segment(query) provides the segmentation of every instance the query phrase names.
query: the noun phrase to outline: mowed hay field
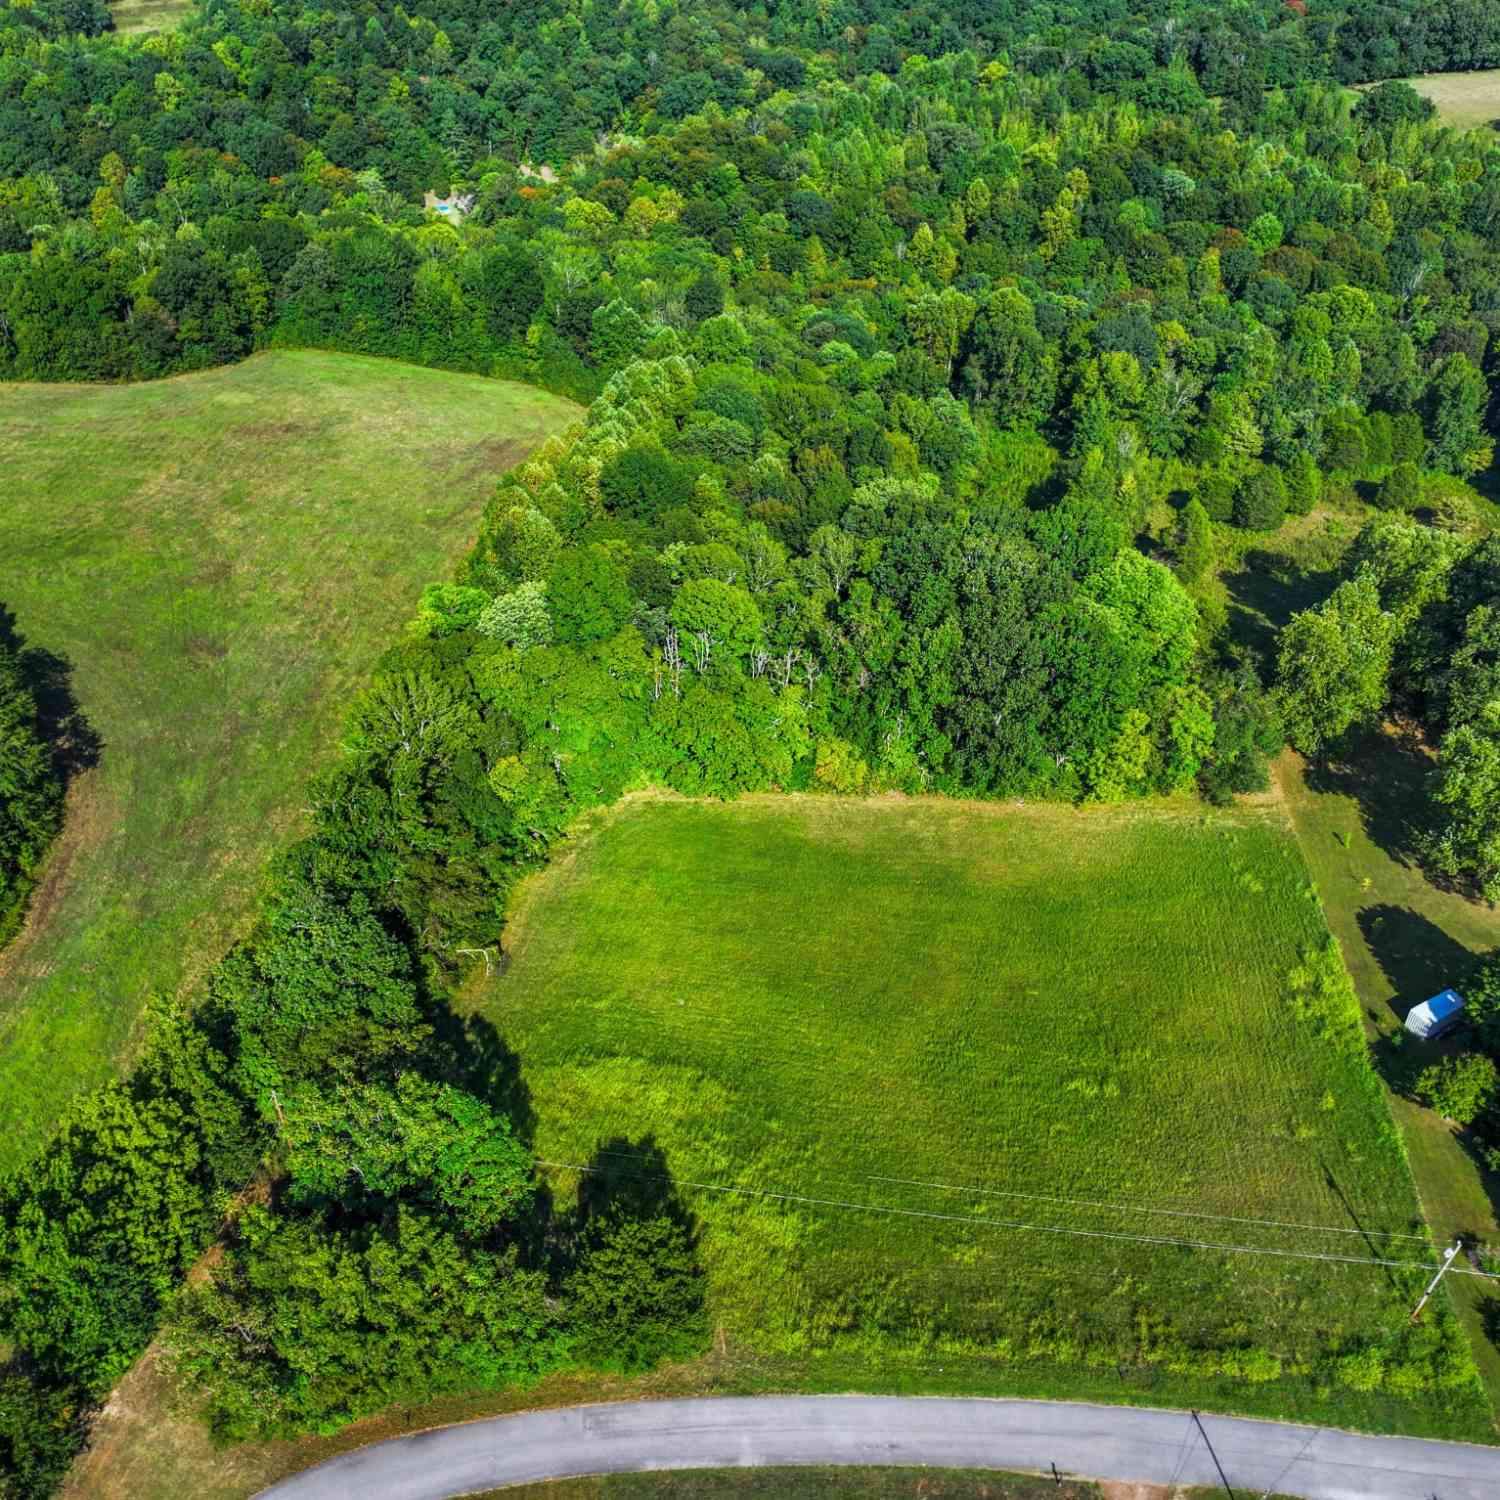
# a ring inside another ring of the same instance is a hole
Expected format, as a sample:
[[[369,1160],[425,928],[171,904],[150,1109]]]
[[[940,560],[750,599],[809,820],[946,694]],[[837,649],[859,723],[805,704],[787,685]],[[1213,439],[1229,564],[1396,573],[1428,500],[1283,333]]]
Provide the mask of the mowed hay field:
[[[645,796],[598,816],[514,898],[510,969],[470,997],[518,1054],[540,1156],[555,1194],[570,1202],[584,1168],[669,1174],[701,1223],[719,1374],[734,1384],[1070,1395],[1259,1411],[1365,1427],[1486,1436],[1489,1413],[1458,1342],[1459,1386],[1440,1395],[1357,1389],[1330,1374],[1330,1352],[1398,1339],[1420,1279],[1414,1272],[1134,1241],[1130,1236],[1407,1261],[1428,1258],[1410,1178],[1378,1084],[1359,1049],[1338,1051],[1289,1005],[1288,975],[1326,932],[1299,853],[1279,808],[1212,813],[1191,805],[1092,810],[919,801],[757,797],[723,806]]]
[[[115,31],[123,35],[168,31],[174,28],[187,16],[192,7],[192,0],[111,0],[110,9]]]
[[[67,824],[34,900],[31,926],[0,955],[0,1168],[38,1143],[70,1095],[108,1075],[126,1052],[148,995],[173,992],[220,957],[250,913],[268,855],[295,830],[310,774],[327,755],[353,692],[411,612],[422,583],[446,575],[468,544],[497,475],[577,414],[571,403],[516,385],[343,355],[282,351],[209,373],[129,387],[0,385],[0,597],[31,642],[72,662],[74,696],[104,745],[98,766],[73,784]]]
[[[1421,75],[1407,80],[1415,90],[1434,102],[1441,122],[1459,129],[1496,126],[1500,121],[1500,70]]]

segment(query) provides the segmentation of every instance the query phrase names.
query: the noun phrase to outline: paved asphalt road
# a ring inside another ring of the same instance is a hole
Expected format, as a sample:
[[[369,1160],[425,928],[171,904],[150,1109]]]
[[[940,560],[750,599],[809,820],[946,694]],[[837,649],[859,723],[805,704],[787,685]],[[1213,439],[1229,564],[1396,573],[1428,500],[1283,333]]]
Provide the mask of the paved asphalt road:
[[[1054,1462],[1063,1475],[1203,1485],[1227,1483],[1240,1500],[1258,1500],[1267,1490],[1326,1500],[1500,1500],[1500,1449],[1210,1416],[1199,1422],[1188,1413],[1068,1403],[967,1399],[846,1396],[719,1398],[605,1404],[536,1412],[472,1422],[371,1445],[294,1476],[263,1492],[264,1500],[438,1500],[543,1478],[650,1469],[822,1464],[936,1466],[1047,1471]]]

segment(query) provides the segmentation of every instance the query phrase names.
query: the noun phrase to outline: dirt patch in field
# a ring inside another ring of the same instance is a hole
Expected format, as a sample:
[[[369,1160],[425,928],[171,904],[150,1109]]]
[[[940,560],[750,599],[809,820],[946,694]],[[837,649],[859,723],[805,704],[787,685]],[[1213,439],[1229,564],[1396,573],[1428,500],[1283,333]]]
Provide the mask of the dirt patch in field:
[[[202,664],[220,661],[228,655],[228,645],[223,640],[196,633],[186,640],[186,653],[196,663]]]
[[[1171,1487],[1141,1482],[1103,1480],[1097,1483],[1101,1500],[1171,1500],[1174,1492]]]
[[[522,462],[537,444],[531,442],[510,438],[496,438],[483,440],[455,451],[455,481],[462,483],[488,476],[498,479],[500,475]]]
[[[281,441],[304,437],[314,431],[312,424],[301,422],[274,422],[241,424],[233,430],[233,436],[258,441]]]

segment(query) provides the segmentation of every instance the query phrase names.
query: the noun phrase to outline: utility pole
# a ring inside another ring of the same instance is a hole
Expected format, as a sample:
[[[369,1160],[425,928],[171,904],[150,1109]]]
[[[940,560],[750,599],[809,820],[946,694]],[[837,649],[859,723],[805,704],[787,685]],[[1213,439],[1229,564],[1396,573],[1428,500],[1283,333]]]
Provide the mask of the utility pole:
[[[1462,1247],[1461,1238],[1456,1238],[1454,1244],[1445,1252],[1443,1262],[1426,1289],[1411,1315],[1411,1322],[1415,1325],[1420,1319],[1422,1311]]]

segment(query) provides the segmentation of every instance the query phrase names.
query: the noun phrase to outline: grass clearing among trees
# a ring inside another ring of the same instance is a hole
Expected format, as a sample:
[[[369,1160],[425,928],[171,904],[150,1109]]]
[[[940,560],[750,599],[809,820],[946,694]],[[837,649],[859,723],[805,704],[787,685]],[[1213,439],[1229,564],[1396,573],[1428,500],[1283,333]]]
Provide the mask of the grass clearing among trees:
[[[1500,68],[1480,71],[1435,73],[1407,79],[1414,89],[1436,105],[1440,122],[1462,130],[1483,127],[1494,128],[1500,120]]]
[[[561,1198],[576,1192],[579,1164],[671,1173],[699,1217],[719,1354],[759,1369],[755,1381],[786,1388],[1011,1391],[1204,1406],[1433,1434],[1486,1437],[1489,1413],[1445,1312],[1456,1386],[1436,1395],[1396,1370],[1424,1357],[1399,1347],[1415,1275],[1270,1256],[1136,1244],[1110,1235],[1141,1235],[1405,1260],[1424,1256],[1416,1200],[1378,1082],[1359,1047],[1326,1040],[1294,999],[1287,977],[1327,933],[1285,815],[1273,805],[1215,814],[1187,804],[1080,810],[931,801],[750,798],[723,806],[645,797],[596,818],[516,899],[511,970],[472,998],[518,1053],[540,1155]],[[1327,1023],[1346,1032],[1354,1017],[1346,990]],[[1084,1238],[1004,1227],[1013,1222],[1097,1232]],[[1197,1215],[1328,1227],[1316,1232]]]
[[[1419,1067],[1462,1046],[1460,1039],[1424,1043],[1403,1033],[1402,1024],[1408,1009],[1461,977],[1480,954],[1500,945],[1500,912],[1457,891],[1441,889],[1428,878],[1414,856],[1410,838],[1425,816],[1422,782],[1428,762],[1420,746],[1389,728],[1371,733],[1332,765],[1316,768],[1288,751],[1276,770],[1331,927],[1340,939],[1366,1020],[1389,1074],[1392,1113],[1400,1126],[1424,1211],[1435,1235],[1447,1241],[1461,1234],[1468,1245],[1500,1245],[1500,1181],[1484,1169],[1462,1131],[1402,1092]],[[1493,1402],[1500,1408],[1500,1352],[1491,1336],[1500,1315],[1500,1302],[1489,1283],[1461,1278],[1450,1289]]]
[[[193,0],[111,0],[110,9],[116,33],[127,35],[161,32],[174,29],[192,9]]]
[[[251,910],[269,854],[286,842],[302,811],[309,774],[325,761],[351,693],[410,610],[418,589],[463,553],[498,474],[576,414],[569,402],[523,386],[345,355],[285,351],[198,375],[136,386],[0,385],[0,515],[6,540],[0,592],[31,644],[69,659],[75,699],[104,744],[98,767],[75,780],[67,823],[33,900],[30,926],[0,957],[0,1165],[12,1164],[43,1138],[69,1096],[106,1078],[128,1049],[141,1008],[152,992],[173,992],[220,957]]]

